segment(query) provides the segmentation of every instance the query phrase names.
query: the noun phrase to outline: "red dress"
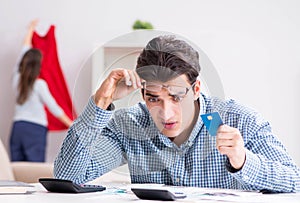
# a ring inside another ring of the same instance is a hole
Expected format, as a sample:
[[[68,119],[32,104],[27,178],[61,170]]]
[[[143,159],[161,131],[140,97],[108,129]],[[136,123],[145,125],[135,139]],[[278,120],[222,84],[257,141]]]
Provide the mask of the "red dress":
[[[65,114],[72,120],[76,117],[76,113],[74,109],[68,89],[66,84],[64,76],[62,72],[58,57],[55,36],[55,26],[51,25],[49,30],[45,36],[41,36],[34,32],[32,39],[33,48],[37,48],[41,51],[43,56],[40,77],[46,81],[49,87],[51,93],[60,107],[64,110]],[[61,130],[67,129],[67,127],[48,111],[48,110],[45,106],[48,120],[48,128],[50,131]]]

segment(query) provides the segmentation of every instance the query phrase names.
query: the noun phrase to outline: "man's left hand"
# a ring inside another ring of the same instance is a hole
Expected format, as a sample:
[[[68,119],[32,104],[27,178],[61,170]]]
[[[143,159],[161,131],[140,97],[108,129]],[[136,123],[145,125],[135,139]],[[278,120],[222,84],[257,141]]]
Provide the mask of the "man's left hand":
[[[234,128],[227,125],[221,125],[218,130],[216,137],[216,146],[218,150],[221,154],[226,155],[229,159],[231,166],[236,169],[241,169],[244,164],[246,157],[246,152],[244,146],[244,142],[240,132],[237,128]]]

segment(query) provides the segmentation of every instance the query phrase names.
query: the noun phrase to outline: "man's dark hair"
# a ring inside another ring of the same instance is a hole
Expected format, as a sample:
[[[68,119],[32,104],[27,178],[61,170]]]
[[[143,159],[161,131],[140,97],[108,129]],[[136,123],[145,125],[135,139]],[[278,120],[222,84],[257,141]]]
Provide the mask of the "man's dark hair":
[[[138,58],[137,63],[136,70],[139,75],[142,79],[153,81],[160,81],[164,82],[170,80],[183,74],[185,74],[191,84],[195,82],[199,74],[200,70],[199,59],[199,55],[197,51],[192,48],[189,44],[182,40],[177,39],[173,36],[168,35],[164,36],[160,36],[153,39],[149,42],[143,50]]]

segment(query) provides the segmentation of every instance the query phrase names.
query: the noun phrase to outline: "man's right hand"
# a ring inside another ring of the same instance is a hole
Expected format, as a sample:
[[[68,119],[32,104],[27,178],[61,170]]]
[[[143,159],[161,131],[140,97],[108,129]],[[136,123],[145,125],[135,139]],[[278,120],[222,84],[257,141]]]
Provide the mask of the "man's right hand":
[[[112,102],[122,98],[126,96],[138,88],[141,88],[141,80],[137,73],[133,70],[121,69],[113,69],[108,76],[103,82],[98,90],[97,90],[95,96],[94,94],[94,99],[97,106],[103,109],[107,109],[107,108]]]

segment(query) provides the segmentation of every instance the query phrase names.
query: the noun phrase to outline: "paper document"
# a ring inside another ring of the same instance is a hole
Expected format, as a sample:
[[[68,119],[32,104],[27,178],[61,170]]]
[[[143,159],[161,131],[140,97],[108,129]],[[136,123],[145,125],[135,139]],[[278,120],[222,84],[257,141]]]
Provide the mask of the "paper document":
[[[27,194],[35,192],[34,186],[23,182],[15,181],[4,180],[0,180],[0,195],[7,194]]]

